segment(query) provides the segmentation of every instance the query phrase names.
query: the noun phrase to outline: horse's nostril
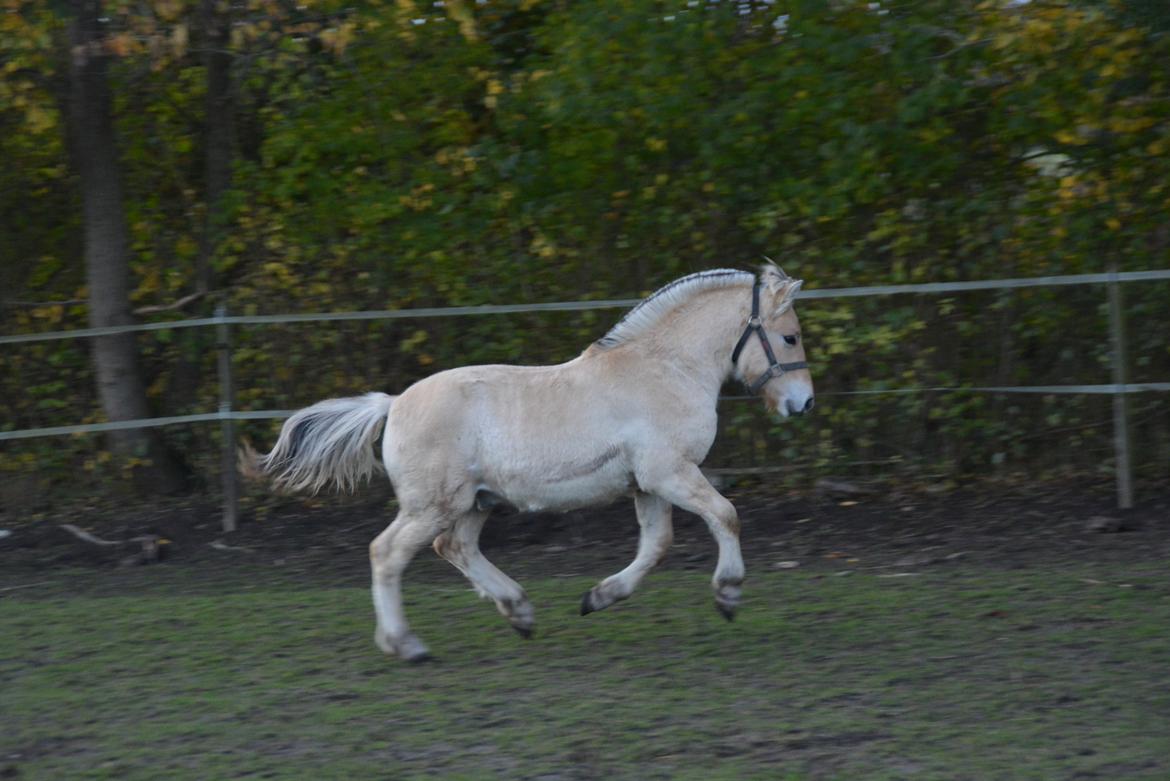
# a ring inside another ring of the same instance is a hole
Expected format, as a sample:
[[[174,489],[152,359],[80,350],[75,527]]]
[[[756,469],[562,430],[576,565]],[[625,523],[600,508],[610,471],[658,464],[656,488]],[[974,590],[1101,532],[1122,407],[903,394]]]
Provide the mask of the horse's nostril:
[[[806,402],[803,409],[804,413],[812,410],[815,404],[814,397],[810,396]]]

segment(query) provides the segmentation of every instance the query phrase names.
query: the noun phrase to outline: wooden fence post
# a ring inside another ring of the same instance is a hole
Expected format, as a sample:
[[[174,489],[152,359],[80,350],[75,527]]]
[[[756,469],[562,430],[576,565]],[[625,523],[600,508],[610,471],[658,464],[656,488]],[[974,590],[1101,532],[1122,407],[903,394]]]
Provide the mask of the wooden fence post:
[[[1122,292],[1116,277],[1117,270],[1115,265],[1110,268],[1111,279],[1108,286],[1109,317],[1112,359],[1112,377],[1115,388],[1112,397],[1118,507],[1122,509],[1132,508],[1134,503],[1132,473],[1131,445],[1129,433],[1125,330],[1124,326]]]
[[[216,325],[220,398],[219,405],[222,444],[221,473],[223,496],[223,510],[222,527],[224,532],[234,532],[238,525],[238,482],[234,422],[231,416],[234,398],[230,335],[229,325],[226,321],[227,312],[226,305],[220,304],[216,310],[216,317],[219,321]]]

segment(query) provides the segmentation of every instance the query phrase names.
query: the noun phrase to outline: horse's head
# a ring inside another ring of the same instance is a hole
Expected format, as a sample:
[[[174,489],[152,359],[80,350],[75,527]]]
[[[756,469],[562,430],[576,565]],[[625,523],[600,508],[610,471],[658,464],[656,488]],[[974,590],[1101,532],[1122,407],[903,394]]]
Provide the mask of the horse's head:
[[[759,299],[753,302],[754,317],[749,320],[733,355],[736,375],[754,392],[762,394],[769,409],[785,417],[791,414],[802,414],[812,409],[814,404],[814,391],[810,373],[807,367],[802,334],[793,303],[803,282],[789,277],[775,265],[768,264],[761,270],[753,296]]]

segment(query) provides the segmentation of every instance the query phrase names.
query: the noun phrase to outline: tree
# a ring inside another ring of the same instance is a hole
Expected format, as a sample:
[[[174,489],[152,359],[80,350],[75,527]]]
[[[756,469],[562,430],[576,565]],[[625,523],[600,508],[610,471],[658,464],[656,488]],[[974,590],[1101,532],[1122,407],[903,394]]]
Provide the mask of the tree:
[[[231,12],[229,5],[212,0],[201,0],[199,11],[200,25],[204,34],[203,64],[206,71],[204,179],[205,220],[196,270],[196,293],[207,296],[213,286],[212,260],[219,238],[223,200],[231,186],[231,167],[234,154],[235,130],[232,73],[233,56],[230,50]]]
[[[129,325],[134,321],[130,307],[129,243],[117,142],[114,130],[108,72],[110,57],[101,0],[72,0],[73,17],[69,25],[68,102],[64,113],[73,160],[78,174],[83,210],[84,255],[89,303],[89,324],[95,328]],[[104,411],[111,422],[151,417],[140,367],[135,334],[125,333],[93,338],[92,352],[98,393]],[[175,493],[185,488],[184,468],[168,450],[156,429],[129,429],[110,433],[111,448],[124,459],[135,459],[131,464],[143,466],[141,484],[163,493]]]

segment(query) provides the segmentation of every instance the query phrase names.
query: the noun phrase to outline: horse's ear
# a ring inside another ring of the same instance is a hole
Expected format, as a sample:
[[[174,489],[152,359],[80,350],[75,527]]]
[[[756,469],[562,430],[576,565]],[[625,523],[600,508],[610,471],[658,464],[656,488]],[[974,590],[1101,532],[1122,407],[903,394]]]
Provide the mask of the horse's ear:
[[[791,308],[803,284],[803,280],[792,280],[790,279],[785,282],[783,287],[777,294],[777,303],[771,317],[778,317]]]
[[[781,282],[788,281],[790,278],[772,259],[765,255],[764,257],[767,263],[763,265],[760,272],[766,283],[771,285],[777,282]]]

